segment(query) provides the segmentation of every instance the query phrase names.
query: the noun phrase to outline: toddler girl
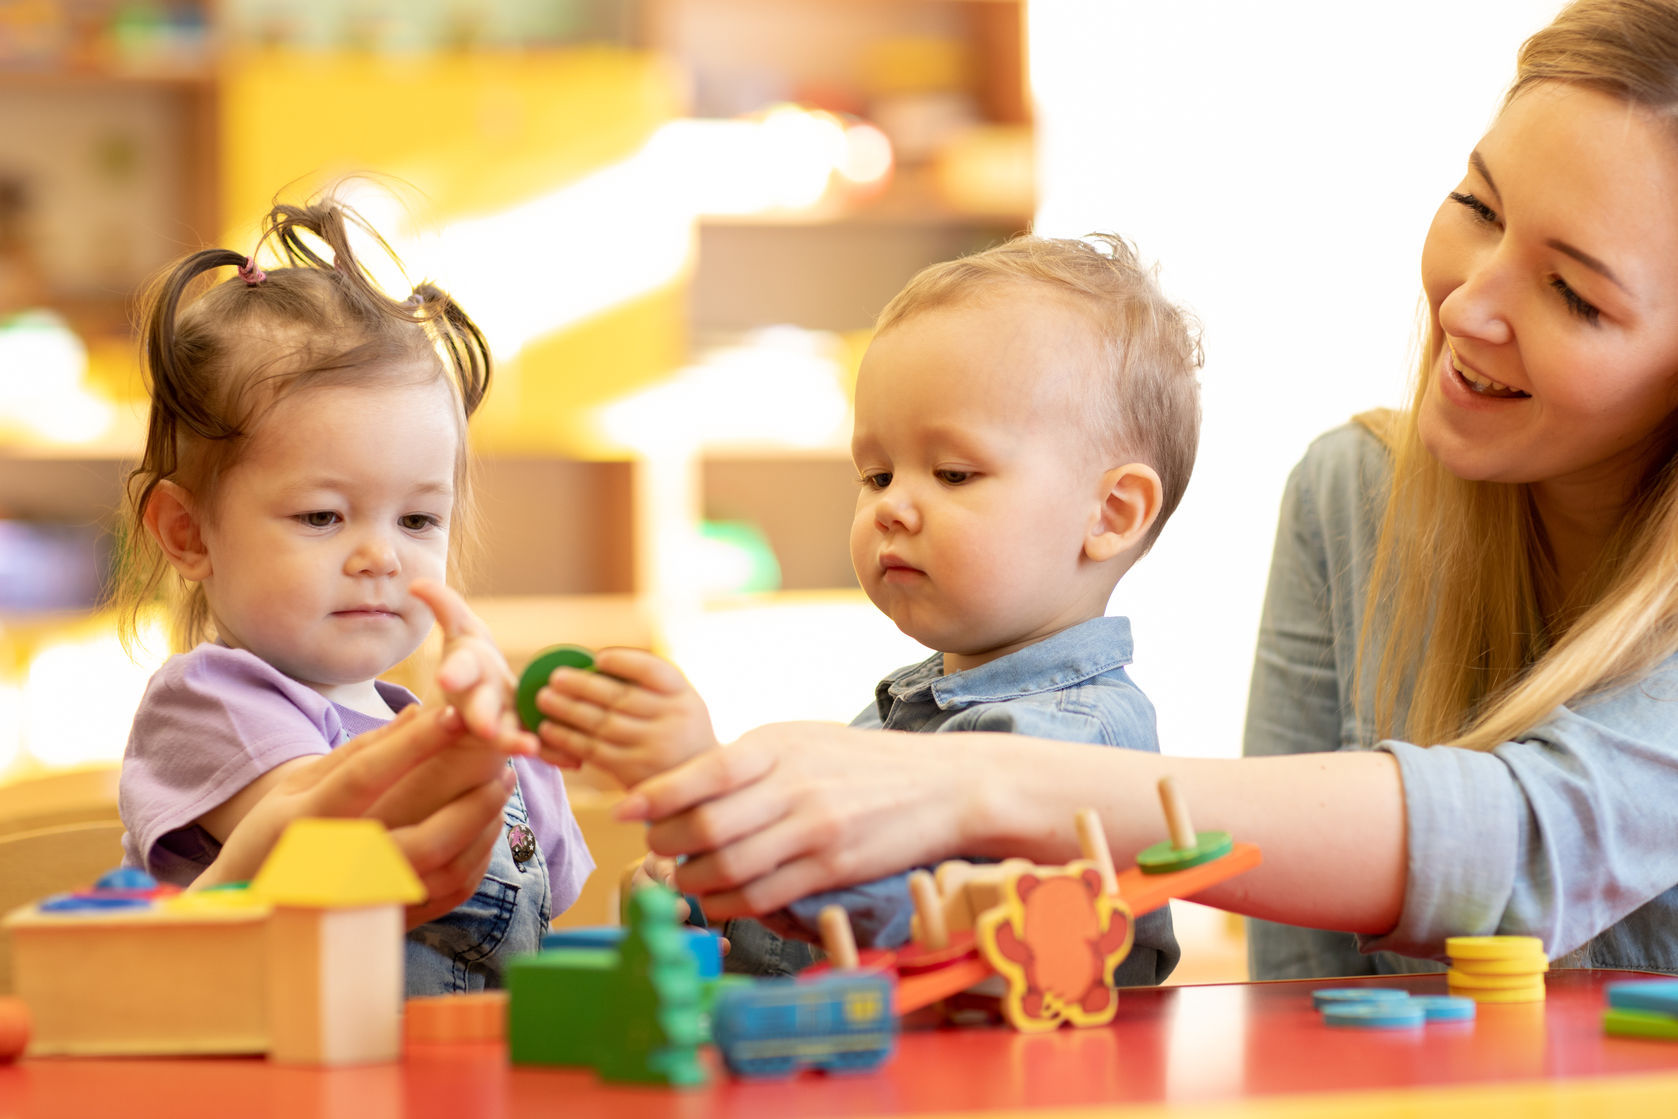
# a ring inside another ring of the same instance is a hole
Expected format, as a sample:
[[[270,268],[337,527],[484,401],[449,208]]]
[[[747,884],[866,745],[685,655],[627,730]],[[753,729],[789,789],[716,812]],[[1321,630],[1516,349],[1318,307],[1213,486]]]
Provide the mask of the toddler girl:
[[[448,641],[438,681],[459,709],[458,741],[417,766],[366,811],[397,830],[489,796],[505,798],[504,818],[457,855],[487,868],[469,898],[434,896],[410,910],[406,981],[410,995],[498,986],[504,958],[537,948],[551,917],[573,903],[592,864],[556,771],[527,757],[535,748],[510,714],[510,674],[483,627],[443,583],[467,506],[465,426],[487,390],[491,362],[481,333],[453,299],[427,282],[395,301],[375,284],[351,249],[349,230],[356,226],[389,251],[351,210],[328,197],[305,206],[275,205],[257,245],[275,244],[283,263],[264,271],[252,256],[204,249],[171,266],[148,296],[141,338],[151,403],[145,455],[129,481],[128,554],[120,598],[129,637],[139,605],[167,583],[177,592],[173,656],[151,680],[133,722],[119,786],[126,862],[176,884],[244,876],[215,863],[230,835],[247,817],[267,828],[274,812],[251,812],[269,796],[282,796],[347,740],[388,722],[417,698],[379,677],[415,651],[438,618]],[[202,290],[201,276],[230,266],[238,274]]]

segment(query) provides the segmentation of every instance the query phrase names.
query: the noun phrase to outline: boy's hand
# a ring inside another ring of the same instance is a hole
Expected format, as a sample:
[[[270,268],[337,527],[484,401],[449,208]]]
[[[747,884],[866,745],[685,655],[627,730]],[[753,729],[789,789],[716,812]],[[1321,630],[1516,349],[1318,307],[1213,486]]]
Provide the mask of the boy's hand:
[[[506,754],[537,754],[539,741],[521,726],[515,709],[515,678],[485,624],[473,613],[459,594],[440,582],[416,579],[409,590],[432,611],[446,638],[437,676],[438,683],[448,701],[459,711],[470,734]]]
[[[691,908],[687,896],[681,894],[675,883],[676,858],[656,855],[649,852],[641,862],[635,866],[628,882],[623,888],[630,893],[647,885],[656,884],[670,889],[678,894],[676,911],[678,920],[687,921],[691,915]],[[727,956],[731,948],[731,941],[726,937],[718,935],[720,955]]]
[[[543,757],[565,767],[588,761],[606,770],[628,787],[717,745],[706,705],[681,672],[667,661],[645,650],[617,647],[598,651],[593,672],[564,667],[556,669],[534,699],[544,718],[538,729]]]

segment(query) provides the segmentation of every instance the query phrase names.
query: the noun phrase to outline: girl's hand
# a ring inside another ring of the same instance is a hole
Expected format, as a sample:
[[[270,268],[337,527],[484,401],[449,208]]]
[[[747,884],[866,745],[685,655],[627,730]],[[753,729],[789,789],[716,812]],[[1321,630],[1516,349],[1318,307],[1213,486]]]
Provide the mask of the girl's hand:
[[[703,754],[634,788],[619,807],[619,818],[652,820],[647,839],[654,853],[689,856],[674,874],[680,890],[699,896],[709,919],[768,913],[810,893],[849,885],[958,854],[976,798],[963,787],[962,753],[935,736],[859,730],[824,723],[786,723],[757,728],[729,746]]]
[[[589,761],[631,786],[718,745],[705,703],[682,673],[673,664],[645,650],[618,647],[599,650],[595,657],[595,672],[563,667],[556,669],[534,699],[546,720],[537,728],[544,758],[564,767]]]
[[[287,825],[302,817],[354,818],[367,815],[377,801],[408,774],[458,742],[465,731],[457,715],[444,708],[424,710],[415,705],[404,710],[388,725],[360,735],[327,754],[295,761],[271,771],[275,778],[232,830],[213,864],[194,882],[194,889],[252,878]],[[390,833],[427,890],[427,900],[408,909],[409,928],[453,909],[478,887],[503,828],[503,809],[513,783],[512,771],[502,764],[492,779],[469,789],[424,818]]]
[[[538,739],[520,726],[515,703],[516,679],[486,625],[473,613],[459,594],[438,581],[414,579],[410,591],[431,609],[445,637],[444,651],[436,679],[446,697],[460,712],[470,733],[505,753],[529,755],[538,752]]]

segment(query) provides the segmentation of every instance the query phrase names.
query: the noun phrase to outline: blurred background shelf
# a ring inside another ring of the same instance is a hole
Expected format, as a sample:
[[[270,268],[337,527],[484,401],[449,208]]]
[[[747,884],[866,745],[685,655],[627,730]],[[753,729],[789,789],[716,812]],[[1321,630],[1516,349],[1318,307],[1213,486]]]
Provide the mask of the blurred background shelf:
[[[514,652],[552,640],[636,641],[669,651],[699,676],[712,673],[708,616],[771,618],[797,594],[837,595],[845,610],[865,606],[850,570],[846,538],[855,485],[847,445],[849,387],[875,313],[915,270],[1027,228],[1035,202],[1022,3],[1015,0],[553,0],[347,0],[89,0],[60,4],[0,1],[0,369],[0,530],[13,545],[0,566],[0,776],[53,764],[35,731],[43,656],[113,672],[112,629],[97,600],[115,551],[115,511],[143,434],[144,406],[132,335],[136,291],[167,261],[206,244],[243,248],[276,190],[293,198],[350,173],[373,174],[354,197],[417,275],[437,275],[480,320],[498,357],[496,385],[472,428],[485,532],[467,585]],[[117,757],[132,679],[106,699],[105,757]],[[898,635],[892,631],[842,655],[876,674]],[[720,701],[719,723],[750,726],[753,712]],[[161,652],[131,670],[142,682]]]

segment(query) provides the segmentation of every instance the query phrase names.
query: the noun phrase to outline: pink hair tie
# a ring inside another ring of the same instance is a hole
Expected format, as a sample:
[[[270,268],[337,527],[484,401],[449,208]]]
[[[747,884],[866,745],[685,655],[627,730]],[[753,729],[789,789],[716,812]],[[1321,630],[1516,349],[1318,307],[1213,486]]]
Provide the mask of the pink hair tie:
[[[238,276],[249,286],[254,286],[266,281],[266,275],[256,264],[254,257],[250,257],[238,269]]]

